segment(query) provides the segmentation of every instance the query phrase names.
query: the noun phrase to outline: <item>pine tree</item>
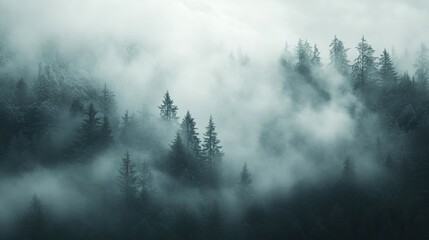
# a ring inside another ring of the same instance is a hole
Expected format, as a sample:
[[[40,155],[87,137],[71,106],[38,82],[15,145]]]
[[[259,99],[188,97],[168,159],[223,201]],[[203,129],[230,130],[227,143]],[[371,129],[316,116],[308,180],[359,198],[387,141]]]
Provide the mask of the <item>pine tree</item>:
[[[309,76],[311,69],[311,63],[313,52],[311,47],[307,40],[305,42],[301,39],[300,38],[298,43],[297,50],[297,57],[298,61],[296,64],[295,68],[297,72],[305,76]]]
[[[138,177],[137,182],[139,189],[139,194],[141,201],[145,201],[149,198],[151,193],[155,191],[155,188],[152,174],[146,161],[144,161],[142,165],[141,172],[140,176]]]
[[[94,106],[91,102],[88,106],[86,113],[86,117],[83,122],[81,126],[81,140],[84,145],[88,145],[92,144],[96,142],[99,136],[100,119],[97,115],[97,111],[95,110]]]
[[[180,133],[185,146],[189,150],[196,156],[200,156],[201,150],[200,144],[200,140],[198,137],[198,133],[196,132],[197,128],[195,127],[196,125],[194,118],[192,117],[189,111],[188,110],[180,126]]]
[[[50,66],[46,66],[43,68],[41,63],[40,62],[39,67],[38,75],[35,82],[34,89],[36,97],[39,103],[49,100],[53,100],[57,92],[57,84],[59,84],[55,81],[53,73]]]
[[[164,96],[164,98],[162,103],[163,104],[159,106],[160,111],[160,115],[162,119],[168,122],[177,122],[178,119],[177,114],[178,107],[175,104],[174,106],[174,102],[171,98],[168,91],[167,91]]]
[[[133,134],[134,122],[134,118],[133,116],[129,114],[128,110],[126,110],[123,117],[122,118],[121,127],[120,138],[125,144],[129,144],[131,141],[131,135]]]
[[[396,70],[388,52],[387,52],[385,48],[384,50],[380,57],[379,62],[380,69],[379,70],[380,80],[382,81],[382,85],[386,86],[387,85],[391,85],[397,82],[398,78]]]
[[[109,119],[106,115],[105,117],[104,115],[101,127],[101,142],[105,145],[109,144],[112,140],[110,124]]]
[[[312,58],[311,60],[311,64],[316,67],[320,67],[322,65],[321,61],[320,52],[317,46],[317,44],[315,44],[313,50]]]
[[[169,174],[177,178],[182,178],[184,174],[187,170],[189,166],[188,162],[191,156],[183,143],[182,136],[178,133],[177,133],[174,140],[173,141],[170,152],[167,164],[167,170]]]
[[[210,116],[209,122],[205,132],[202,147],[203,154],[206,160],[206,163],[210,169],[211,168],[217,166],[221,160],[222,157],[224,153],[223,153],[221,149],[223,147],[219,145],[221,141],[217,138],[217,134],[215,125],[212,116]]]
[[[98,103],[101,114],[102,114],[111,118],[114,110],[115,98],[114,100],[115,95],[108,89],[106,84],[105,83],[103,89],[101,92]]]
[[[136,196],[137,188],[136,184],[137,182],[137,178],[136,174],[135,165],[132,161],[130,157],[130,155],[128,151],[127,150],[122,159],[120,169],[118,170],[119,174],[118,179],[119,177],[119,183],[121,192],[123,193],[126,200],[131,200]]]
[[[358,57],[356,58],[352,67],[352,75],[355,82],[355,88],[359,88],[364,86],[368,83],[375,79],[375,74],[377,70],[376,65],[376,57],[374,57],[374,51],[372,47],[367,42],[363,36],[361,41],[356,48],[358,51]]]
[[[423,89],[427,89],[428,88],[429,74],[429,50],[426,46],[426,45],[422,43],[420,47],[420,51],[418,57],[414,66],[416,68],[415,75],[417,83],[421,85]]]
[[[240,178],[238,184],[238,193],[240,198],[245,198],[246,200],[249,196],[251,190],[250,188],[253,181],[252,182],[252,177],[251,173],[248,168],[246,163],[244,163],[240,173]]]
[[[345,49],[342,41],[340,40],[335,36],[333,41],[331,42],[330,47],[330,65],[335,68],[338,72],[345,76],[347,76],[349,71],[349,62],[347,58],[347,53],[348,49]]]
[[[245,162],[240,173],[240,177],[239,186],[243,188],[243,187],[245,188],[251,185],[252,183],[252,179],[251,174],[248,168],[246,163]]]

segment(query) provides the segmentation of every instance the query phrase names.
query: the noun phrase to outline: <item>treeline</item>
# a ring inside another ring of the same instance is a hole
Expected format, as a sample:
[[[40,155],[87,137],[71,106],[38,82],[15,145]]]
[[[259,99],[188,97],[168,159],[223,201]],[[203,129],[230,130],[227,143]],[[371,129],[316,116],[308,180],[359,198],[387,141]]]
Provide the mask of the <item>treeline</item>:
[[[323,64],[317,45],[312,46],[308,41],[300,40],[292,53],[287,48],[280,62],[285,78],[285,91],[297,105],[305,102],[320,106],[334,100],[332,91],[354,96],[365,108],[359,112],[354,105],[348,109],[356,125],[356,135],[351,149],[342,149],[347,157],[343,158],[340,177],[316,183],[309,181],[298,182],[292,191],[273,193],[269,196],[257,196],[253,174],[258,169],[250,169],[245,162],[241,170],[227,180],[222,162],[235,160],[226,158],[212,115],[200,138],[195,120],[189,111],[180,120],[177,107],[167,90],[159,107],[159,116],[152,116],[146,112],[134,113],[118,109],[114,93],[106,86],[98,87],[84,80],[73,83],[64,78],[64,69],[56,65],[40,65],[34,82],[3,77],[0,92],[0,149],[1,173],[7,176],[28,171],[39,165],[50,168],[60,165],[89,163],[108,151],[120,152],[123,157],[117,157],[117,171],[114,186],[104,186],[102,194],[94,199],[100,206],[94,210],[90,219],[56,219],[37,192],[30,201],[29,210],[20,220],[18,229],[5,236],[11,239],[275,239],[424,239],[428,237],[429,209],[427,205],[429,180],[429,95],[428,91],[429,71],[429,51],[423,43],[414,64],[416,71],[411,76],[407,71],[400,74],[389,52],[385,49],[377,58],[373,48],[363,36],[356,47],[357,57],[351,62],[347,56],[349,50],[336,36],[330,44],[329,63]],[[361,159],[355,152],[371,153],[373,164],[379,168],[378,176],[369,181],[362,178],[356,167]],[[340,77],[343,82],[338,89],[330,90],[326,84],[330,77]],[[377,125],[367,120],[370,115],[377,115]],[[141,151],[150,152],[151,158],[141,158]],[[94,184],[88,188],[93,192],[98,187]],[[232,188],[233,196],[226,195]],[[246,67],[249,60],[246,55]]]

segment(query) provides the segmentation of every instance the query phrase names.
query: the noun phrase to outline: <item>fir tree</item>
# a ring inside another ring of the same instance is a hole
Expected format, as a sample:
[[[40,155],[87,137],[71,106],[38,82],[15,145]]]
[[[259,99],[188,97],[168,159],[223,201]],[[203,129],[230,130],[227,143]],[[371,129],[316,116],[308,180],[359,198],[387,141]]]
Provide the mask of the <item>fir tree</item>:
[[[188,163],[190,156],[189,152],[186,148],[183,142],[181,135],[177,133],[175,138],[172,143],[170,152],[167,164],[167,169],[170,175],[171,175],[177,178],[181,178],[186,170],[188,169]]]
[[[111,118],[114,110],[115,98],[114,100],[115,95],[108,89],[106,84],[105,83],[103,89],[101,92],[98,103],[101,114],[102,114]]]
[[[386,86],[387,85],[391,85],[397,82],[398,78],[397,73],[395,69],[392,61],[388,52],[387,52],[385,48],[379,59],[379,64],[380,68],[379,71],[380,79],[382,83],[382,85]]]
[[[168,122],[177,122],[178,119],[177,114],[178,107],[176,106],[170,96],[169,92],[167,91],[164,96],[163,102],[162,103],[159,107],[160,111],[160,115],[162,119]]]
[[[121,127],[120,138],[125,144],[129,144],[131,141],[131,137],[133,133],[134,123],[134,118],[133,116],[129,114],[128,110],[126,110],[123,117],[122,118]]]
[[[198,133],[196,132],[197,128],[195,127],[196,125],[194,118],[192,117],[189,111],[188,110],[180,126],[180,133],[185,146],[189,150],[196,156],[200,156],[201,149],[200,144],[200,140],[198,137]]]
[[[376,65],[376,57],[374,57],[374,51],[372,47],[367,42],[363,36],[361,41],[356,48],[358,51],[358,57],[356,58],[352,67],[352,74],[355,86],[355,88],[359,88],[364,86],[368,83],[375,79],[375,74],[377,70]]]
[[[240,187],[245,188],[249,187],[252,183],[252,179],[251,174],[248,168],[246,163],[245,162],[240,173],[240,178],[239,185]]]
[[[94,143],[95,143],[98,138],[99,135],[100,119],[97,115],[97,111],[95,110],[94,106],[91,102],[88,106],[86,113],[86,117],[83,122],[81,126],[81,142],[82,140],[84,145],[90,145]]]
[[[251,172],[249,170],[246,163],[244,163],[240,173],[240,178],[238,184],[238,191],[239,197],[248,200],[247,197],[248,199],[251,190],[252,178]]]
[[[313,56],[313,52],[311,47],[308,41],[304,41],[300,39],[299,40],[297,48],[297,57],[298,61],[296,64],[295,68],[297,72],[305,76],[309,76],[311,69],[311,61]]]
[[[110,124],[109,118],[106,116],[104,116],[103,119],[101,127],[101,140],[102,144],[106,145],[110,143],[112,140]]]
[[[151,196],[149,195],[155,191],[155,187],[152,174],[146,161],[144,161],[142,165],[141,172],[141,173],[137,180],[137,184],[139,188],[139,196],[142,201],[146,201]]]
[[[340,40],[335,36],[333,41],[331,42],[330,47],[330,65],[343,75],[346,76],[348,75],[349,67],[349,62],[347,58],[347,53],[348,49],[345,49],[342,41]]]
[[[207,164],[209,168],[214,167],[219,164],[223,155],[223,153],[221,149],[223,147],[220,145],[220,141],[217,137],[217,134],[215,125],[212,116],[210,116],[209,122],[207,127],[206,128],[206,132],[204,133],[204,137],[202,147],[203,154],[206,160],[206,164]]]
[[[119,177],[119,181],[120,189],[126,199],[129,200],[133,199],[136,195],[137,189],[136,182],[137,184],[137,178],[136,174],[135,165],[132,161],[130,157],[130,155],[128,151],[127,150],[122,159],[120,169],[118,170],[119,174],[118,179]]]
[[[321,61],[320,52],[317,46],[317,44],[315,44],[313,50],[312,58],[311,60],[311,64],[316,67],[320,67],[322,65]]]

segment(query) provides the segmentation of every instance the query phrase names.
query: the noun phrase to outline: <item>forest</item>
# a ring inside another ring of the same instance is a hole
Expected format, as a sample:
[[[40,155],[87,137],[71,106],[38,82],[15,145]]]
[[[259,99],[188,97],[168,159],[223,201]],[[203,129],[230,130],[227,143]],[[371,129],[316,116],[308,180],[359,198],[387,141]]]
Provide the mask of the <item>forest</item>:
[[[135,112],[119,108],[113,91],[103,81],[91,81],[73,73],[64,62],[39,62],[35,76],[28,78],[16,77],[19,73],[10,73],[8,67],[14,60],[13,54],[3,45],[0,103],[0,162],[2,189],[14,188],[11,178],[30,174],[37,169],[48,169],[39,174],[57,172],[64,177],[55,179],[64,181],[60,187],[77,187],[79,193],[60,193],[61,197],[54,196],[55,201],[64,201],[71,209],[67,210],[52,201],[50,194],[40,194],[32,188],[23,188],[27,197],[13,203],[14,210],[2,219],[2,239],[426,239],[429,235],[429,209],[427,205],[429,180],[429,137],[429,49],[422,43],[414,63],[415,72],[398,72],[391,54],[385,48],[379,56],[363,36],[355,48],[358,56],[350,62],[347,56],[348,50],[336,36],[329,46],[329,61],[323,65],[317,45],[311,46],[307,40],[301,40],[292,48],[286,48],[277,62],[283,76],[281,93],[290,95],[293,107],[304,108],[307,104],[318,110],[343,96],[353,97],[354,101],[345,108],[354,122],[354,133],[347,143],[327,150],[318,141],[296,133],[290,137],[284,137],[290,131],[274,118],[260,134],[259,141],[267,157],[258,161],[272,161],[265,164],[278,164],[268,156],[276,156],[283,162],[295,156],[284,152],[291,148],[308,153],[306,157],[318,171],[326,172],[323,166],[334,154],[336,161],[329,163],[336,166],[329,175],[319,179],[302,178],[287,189],[280,184],[267,191],[260,191],[258,170],[241,158],[240,167],[231,171],[224,162],[234,161],[224,149],[215,116],[210,115],[204,129],[197,129],[196,120],[189,110],[183,117],[178,115],[178,107],[168,89],[159,99],[159,106],[147,106],[157,111],[158,116],[144,110]],[[246,55],[236,56],[232,53],[228,58],[244,67],[250,61]],[[333,89],[327,82],[333,71],[341,81]],[[92,171],[108,171],[109,177],[94,177]],[[2,192],[2,209],[11,200]],[[109,162],[114,170],[104,170],[103,160]],[[371,164],[372,172],[358,165]],[[59,186],[43,186],[54,189]]]
[[[429,3],[422,1],[318,0],[286,1],[168,0],[123,1],[109,0],[51,0],[17,1],[0,0],[0,240],[119,240],[149,239],[182,240],[349,239],[429,239],[429,54],[427,28]]]

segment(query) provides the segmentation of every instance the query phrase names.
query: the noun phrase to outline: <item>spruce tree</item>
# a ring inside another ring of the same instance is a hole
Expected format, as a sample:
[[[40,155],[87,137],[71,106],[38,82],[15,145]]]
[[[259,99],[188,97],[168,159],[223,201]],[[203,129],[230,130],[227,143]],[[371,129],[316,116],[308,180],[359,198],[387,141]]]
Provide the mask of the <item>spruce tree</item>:
[[[379,73],[381,82],[383,86],[386,86],[391,85],[397,82],[398,78],[397,74],[390,56],[388,52],[387,52],[385,48],[379,59],[379,67],[380,65]]]
[[[130,155],[128,151],[127,150],[121,161],[121,165],[118,171],[119,173],[119,177],[118,175],[120,189],[124,196],[126,200],[131,200],[136,196],[137,188],[136,184],[137,182],[137,178],[136,174],[135,165],[132,161]]]
[[[120,131],[120,139],[121,139],[123,143],[128,144],[131,142],[132,137],[131,137],[133,134],[135,122],[134,121],[134,116],[130,115],[128,111],[129,110],[126,110],[122,118],[121,126]]]
[[[245,162],[240,173],[240,177],[239,186],[243,188],[245,188],[251,185],[252,183],[252,179],[251,174],[248,168],[246,163]]]
[[[240,173],[240,178],[238,184],[238,191],[239,197],[244,199],[248,200],[247,197],[248,199],[251,190],[252,178],[251,172],[249,170],[246,163],[244,163]]]
[[[160,115],[162,119],[168,122],[172,122],[176,123],[178,119],[177,114],[178,107],[175,104],[174,106],[174,101],[172,100],[168,91],[167,91],[164,96],[163,102],[162,103],[159,107],[160,111]]]
[[[198,133],[196,132],[197,128],[195,127],[196,125],[194,118],[192,117],[189,111],[188,110],[180,126],[180,132],[183,142],[187,149],[191,151],[196,157],[200,156],[201,149],[200,144],[200,140],[198,137]]]
[[[186,148],[184,144],[181,136],[178,132],[175,137],[171,146],[171,148],[168,159],[167,166],[167,170],[171,176],[178,178],[182,178],[186,170],[187,172],[189,168],[190,153]]]
[[[373,49],[367,42],[363,36],[361,41],[356,48],[358,51],[358,57],[356,58],[352,67],[352,74],[354,82],[355,88],[360,88],[364,86],[368,83],[374,80],[376,75],[375,74],[377,70],[376,65],[376,57],[373,56],[375,51]]]
[[[106,145],[110,143],[112,140],[110,124],[109,118],[106,116],[104,116],[103,119],[101,126],[101,133],[100,135],[102,144]]]
[[[423,42],[420,46],[420,50],[418,54],[418,57],[414,66],[416,70],[415,73],[416,80],[419,85],[424,89],[428,89],[429,73],[429,50]]]
[[[335,36],[333,40],[330,45],[330,65],[340,73],[345,76],[347,76],[349,71],[349,62],[347,58],[347,53],[348,49],[345,49],[342,41],[340,40]]]
[[[137,180],[137,184],[139,189],[139,194],[140,200],[145,201],[149,198],[151,193],[155,191],[155,187],[152,174],[146,161],[144,161],[142,165],[141,172],[141,173]]]
[[[297,51],[297,57],[298,61],[296,64],[295,68],[297,72],[305,76],[309,76],[311,69],[311,61],[313,56],[313,52],[311,47],[307,40],[305,41],[304,42],[301,38],[299,40],[296,51]]]
[[[216,127],[212,116],[210,116],[209,122],[207,128],[206,126],[206,131],[204,134],[202,149],[203,154],[206,160],[206,164],[207,164],[209,168],[213,167],[219,164],[223,155],[222,148],[221,144],[220,146],[220,141],[217,137]]]
[[[315,44],[313,48],[313,53],[312,55],[311,64],[316,67],[320,67],[322,65],[321,61],[320,52],[317,46],[317,44]]]
[[[106,84],[105,83],[103,89],[101,92],[98,103],[101,114],[102,114],[111,118],[114,110],[115,98],[114,100],[115,95],[108,89]]]
[[[91,145],[91,144],[95,143],[99,136],[100,119],[97,115],[97,111],[95,110],[94,105],[90,103],[87,108],[86,113],[86,117],[83,122],[81,126],[81,139],[80,139],[84,145]]]

